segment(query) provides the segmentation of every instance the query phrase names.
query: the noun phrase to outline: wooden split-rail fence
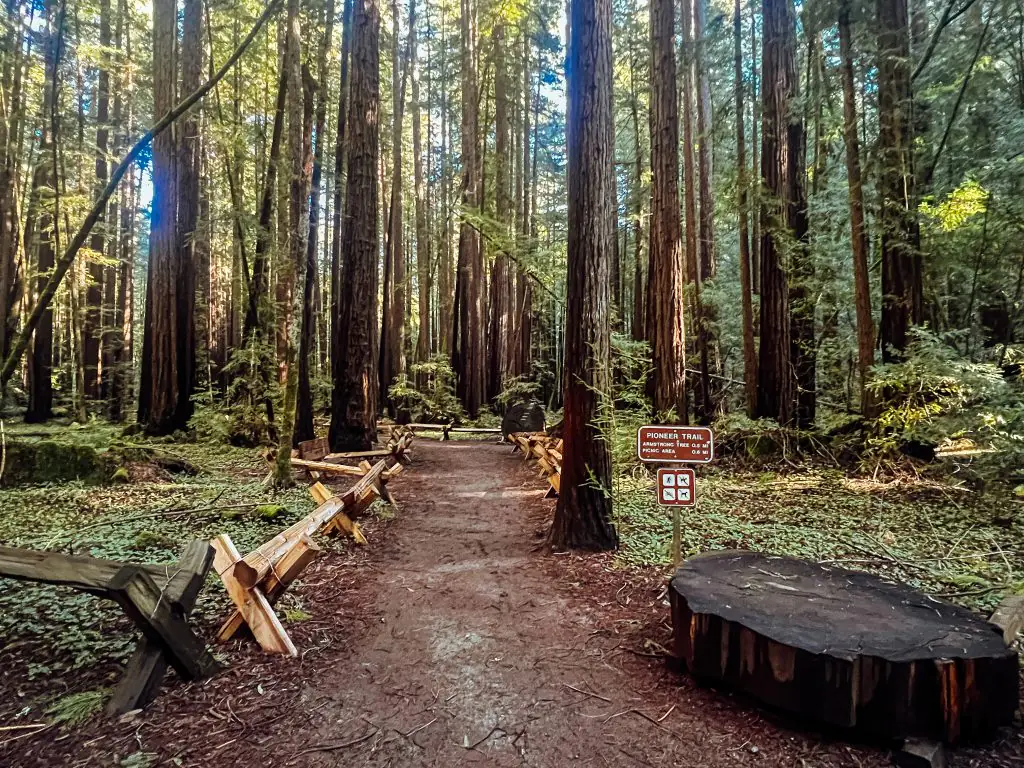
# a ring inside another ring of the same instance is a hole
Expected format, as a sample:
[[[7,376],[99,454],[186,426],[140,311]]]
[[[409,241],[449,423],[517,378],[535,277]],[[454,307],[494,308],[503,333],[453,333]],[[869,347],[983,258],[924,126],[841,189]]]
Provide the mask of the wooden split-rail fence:
[[[385,450],[342,454],[327,454],[325,440],[306,444],[307,457],[293,460],[295,468],[307,471],[314,480],[309,491],[319,506],[309,515],[243,557],[226,533],[210,541],[195,541],[186,546],[178,562],[170,565],[137,564],[37,550],[0,546],[0,577],[68,587],[116,602],[142,635],[106,709],[112,715],[144,708],[156,697],[169,665],[185,680],[204,679],[221,669],[188,621],[211,566],[217,571],[235,607],[218,632],[218,639],[226,642],[246,627],[264,650],[294,656],[298,653],[272,606],[321,551],[312,538],[316,533],[346,533],[362,544],[367,543],[356,521],[377,498],[392,502],[386,483],[401,472],[411,456],[412,430],[394,430]],[[339,495],[318,481],[324,474],[359,477],[355,484]],[[359,459],[358,467],[333,462]]]
[[[525,460],[536,460],[537,465],[550,485],[547,496],[557,496],[560,490],[563,439],[550,436],[545,433],[512,433],[506,439],[513,444],[513,451],[518,451],[522,453]]]
[[[398,431],[406,430],[414,434],[418,434],[422,432],[441,432],[441,442],[450,440],[452,434],[480,435],[501,435],[503,431],[499,428],[469,427],[458,427],[451,423],[446,424],[440,423],[411,423],[404,425],[381,425],[381,429],[389,429],[393,435]]]
[[[318,533],[349,534],[359,544],[367,543],[356,519],[378,498],[390,503],[392,499],[386,487],[387,482],[401,472],[410,458],[412,431],[403,431],[394,436],[384,451],[327,454],[326,440],[309,441],[300,445],[298,458],[291,459],[293,467],[307,471],[314,481],[310,491],[318,506],[312,513],[245,556],[241,555],[227,534],[219,535],[212,543],[215,551],[214,566],[235,606],[233,612],[220,628],[216,638],[222,642],[230,641],[245,626],[264,651],[292,656],[297,655],[297,649],[285,630],[273,606],[300,574],[322,551],[311,538]],[[336,495],[319,480],[327,474],[334,476],[352,476],[360,479],[345,492]],[[360,459],[359,467],[334,462]],[[369,458],[380,458],[374,465],[369,462]]]

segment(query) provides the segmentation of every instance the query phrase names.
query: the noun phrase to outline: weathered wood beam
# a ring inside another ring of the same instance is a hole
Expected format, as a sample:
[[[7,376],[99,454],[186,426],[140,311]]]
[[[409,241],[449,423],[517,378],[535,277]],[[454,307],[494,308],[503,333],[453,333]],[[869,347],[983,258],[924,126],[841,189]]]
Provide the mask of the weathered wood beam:
[[[231,599],[242,616],[257,642],[265,651],[293,657],[297,655],[297,650],[266,597],[260,589],[246,587],[234,576],[234,566],[242,559],[229,536],[222,534],[211,542],[216,552],[213,566],[220,576]]]
[[[274,606],[280,597],[310,563],[318,557],[322,551],[308,536],[302,536],[276,566],[266,579],[258,588],[262,591],[270,606]],[[246,623],[246,618],[237,607],[221,627],[217,634],[218,641],[227,643]]]
[[[156,696],[165,676],[168,662],[161,645],[144,636],[126,666],[125,670],[106,707],[108,714],[114,715],[146,707]],[[214,551],[207,540],[197,540],[187,545],[177,564],[170,568],[175,571],[164,591],[173,604],[181,606],[185,617],[190,615],[214,559]]]
[[[323,461],[311,461],[293,458],[291,461],[293,468],[303,469],[311,471],[333,474],[342,474],[352,476],[361,476],[365,473],[359,468],[345,465],[330,463]]]
[[[219,665],[207,651],[205,644],[190,628],[183,617],[176,614],[163,592],[146,570],[126,565],[112,580],[108,588],[110,596],[120,605],[126,614],[143,632],[147,638],[160,644],[163,648],[169,662],[184,680],[195,680],[209,676],[219,670]]]

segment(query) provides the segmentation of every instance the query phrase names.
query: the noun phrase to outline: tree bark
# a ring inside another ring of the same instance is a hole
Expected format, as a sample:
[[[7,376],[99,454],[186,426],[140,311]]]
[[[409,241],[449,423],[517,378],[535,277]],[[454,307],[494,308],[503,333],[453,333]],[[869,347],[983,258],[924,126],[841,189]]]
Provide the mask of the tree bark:
[[[339,89],[338,122],[335,149],[335,184],[332,228],[330,313],[331,317],[330,343],[331,347],[331,377],[336,383],[344,373],[344,362],[341,358],[342,341],[344,336],[340,327],[342,311],[344,256],[342,249],[344,233],[343,218],[346,202],[344,198],[346,183],[345,171],[348,148],[347,134],[350,87],[350,59],[354,10],[354,0],[344,0]]]
[[[0,100],[5,106],[5,117],[0,122],[0,353],[5,359],[17,330],[18,310],[23,291],[23,267],[19,250],[19,225],[18,192],[21,180],[20,138],[22,134],[23,112],[23,79],[32,37],[20,33],[20,4],[15,0],[8,0],[4,5],[6,31],[2,37],[3,67],[0,77]]]
[[[757,382],[757,361],[754,335],[750,241],[748,222],[749,200],[744,122],[745,116],[744,96],[741,9],[740,0],[734,0],[734,46],[737,155],[737,170],[741,309],[742,313],[742,335],[744,370],[744,393],[746,413],[752,419],[756,412]]]
[[[806,207],[803,172],[805,142],[803,120],[795,104],[798,86],[795,59],[795,19],[791,0],[766,0],[763,6],[762,73],[762,141],[761,161],[762,193],[760,197],[761,237],[761,311],[757,401],[759,417],[771,418],[783,425],[791,425],[796,419],[797,379],[794,370],[789,280],[785,255],[800,244],[801,215],[806,234]]]
[[[874,362],[874,331],[868,263],[868,248],[858,134],[858,122],[856,106],[856,91],[850,15],[850,0],[841,0],[838,13],[838,25],[840,49],[840,66],[843,86],[844,120],[843,136],[845,145],[850,217],[857,333],[861,411],[867,418],[875,415],[874,398],[867,387]]]
[[[298,399],[294,440],[295,444],[315,437],[310,369],[314,358],[313,341],[317,314],[314,309],[323,302],[317,302],[315,297],[319,274],[318,263],[318,242],[320,215],[320,195],[324,146],[326,142],[326,114],[328,97],[327,70],[327,56],[333,32],[334,10],[334,0],[327,0],[323,30],[317,61],[316,113],[313,134],[315,145],[312,163],[311,192],[309,202],[305,274],[302,307],[302,326],[298,362]]]
[[[330,441],[333,450],[369,450],[376,437],[377,391],[376,345],[377,341],[378,240],[377,217],[378,197],[377,172],[379,153],[379,0],[355,0],[352,36],[347,190],[343,250],[345,256],[341,321],[331,332],[342,335],[336,342],[341,370],[333,389]]]
[[[316,277],[307,274],[307,238],[309,223],[309,198],[312,157],[310,144],[313,118],[313,95],[316,84],[300,64],[302,44],[300,14],[301,0],[288,0],[287,8],[284,68],[288,83],[287,111],[290,116],[288,120],[288,239],[289,250],[282,274],[278,275],[278,282],[284,302],[280,307],[283,316],[278,318],[279,326],[283,327],[287,340],[283,369],[285,385],[274,482],[278,488],[294,485],[291,468],[291,452],[294,442],[299,383],[297,359],[302,336],[309,331],[303,327],[307,314],[303,311],[309,294],[305,289],[307,281]]]
[[[684,265],[678,182],[679,174],[679,110],[677,98],[675,43],[675,3],[671,0],[650,0],[651,52],[651,102],[650,115],[652,180],[646,329],[651,348],[653,371],[648,384],[656,417],[687,423],[685,374]]]
[[[484,396],[484,334],[485,330],[483,300],[484,265],[479,233],[466,216],[477,212],[481,205],[481,180],[482,167],[479,157],[479,123],[478,100],[479,96],[476,45],[476,10],[474,0],[461,0],[462,70],[462,125],[460,133],[462,144],[462,204],[463,218],[460,228],[454,326],[453,368],[457,377],[457,393],[470,418],[477,418]]]
[[[878,28],[878,110],[879,130],[878,151],[880,211],[879,219],[882,271],[882,299],[880,332],[883,360],[888,362],[898,358],[907,345],[909,328],[923,321],[923,293],[918,228],[915,216],[916,194],[915,189],[910,47],[907,0],[877,0],[876,9]]]
[[[512,211],[510,181],[510,142],[511,128],[509,110],[509,83],[507,62],[505,57],[506,35],[505,25],[499,21],[493,32],[495,76],[495,212],[501,240],[497,249],[491,271],[489,334],[487,369],[487,396],[492,402],[501,392],[504,380],[510,371],[510,350],[512,295],[512,276],[505,243],[513,241],[510,220]]]
[[[85,397],[95,400],[100,397],[100,359],[101,337],[104,331],[102,320],[102,306],[105,271],[102,261],[106,255],[107,232],[106,215],[104,211],[96,225],[90,241],[90,249],[93,253],[87,271],[86,308],[83,329],[82,347],[85,366]],[[97,73],[95,171],[96,189],[101,192],[108,180],[109,116],[110,75],[109,66],[109,48],[111,43],[110,0],[99,0],[99,26],[100,62]]]
[[[608,443],[600,424],[610,396],[609,276],[615,224],[614,131],[612,99],[612,0],[570,0],[569,19],[567,148],[568,152],[568,237],[565,366],[564,445],[560,495],[548,541],[554,549],[615,549],[619,541],[611,520],[611,460]]]
[[[687,299],[690,309],[693,325],[697,332],[695,336],[699,362],[698,392],[699,396],[695,403],[695,410],[703,423],[707,423],[712,409],[707,342],[703,304],[701,294],[701,255],[698,235],[699,217],[697,202],[697,161],[693,122],[694,108],[694,79],[693,75],[696,45],[694,39],[693,21],[694,15],[694,0],[683,0],[682,11],[683,72],[682,97],[683,123],[683,168],[685,223],[685,278],[687,286]],[[682,415],[682,422],[687,424],[687,417]]]
[[[178,349],[178,423],[183,429],[193,413],[191,398],[196,382],[196,291],[197,287],[196,246],[201,234],[199,230],[199,205],[201,161],[200,110],[193,110],[184,116],[178,136],[177,222],[178,273],[177,297]],[[203,0],[183,0],[183,31],[180,54],[181,70],[181,88],[184,93],[191,93],[200,87],[203,65]]]
[[[643,263],[643,189],[644,161],[639,114],[639,101],[636,77],[638,66],[637,58],[631,46],[629,75],[630,83],[630,111],[634,138],[635,166],[634,173],[633,200],[634,204],[632,225],[634,250],[632,339],[636,341],[641,341],[647,339],[645,291]],[[678,125],[674,130],[678,138]],[[678,161],[678,146],[676,146],[676,155]],[[678,178],[676,184],[678,200]],[[633,11],[635,16],[635,1]]]
[[[419,362],[425,362],[430,358],[431,344],[431,247],[432,243],[429,229],[424,171],[424,167],[421,113],[422,109],[417,48],[418,36],[415,23],[410,20],[410,58],[412,69],[412,90],[411,99],[415,205],[416,255],[416,265],[418,296],[418,329],[415,358]]]
[[[44,189],[53,190],[49,197],[54,197],[56,192],[56,147],[50,119],[55,100],[56,74],[60,52],[60,40],[62,32],[59,28],[56,0],[49,0],[46,7],[46,30],[43,47],[45,54],[45,77],[39,155],[33,177],[31,206],[38,212],[34,223],[26,222],[24,234],[26,245],[36,241],[37,298],[35,310],[40,307],[48,274],[55,264],[54,230],[57,224],[51,204],[41,199]],[[52,380],[54,323],[52,307],[43,306],[28,362],[28,406],[24,421],[31,423],[45,422],[51,418],[53,397]]]
[[[178,197],[177,193],[176,142],[172,132],[164,132],[153,141],[152,155],[153,195],[150,242],[150,259],[144,330],[144,353],[142,377],[145,392],[140,395],[139,420],[150,434],[168,434],[181,426],[178,411],[181,376],[179,369],[179,350],[183,343],[178,315],[181,268],[176,230]],[[173,107],[176,97],[177,68],[176,63],[177,12],[175,0],[153,0],[153,82],[154,116],[157,120]]]

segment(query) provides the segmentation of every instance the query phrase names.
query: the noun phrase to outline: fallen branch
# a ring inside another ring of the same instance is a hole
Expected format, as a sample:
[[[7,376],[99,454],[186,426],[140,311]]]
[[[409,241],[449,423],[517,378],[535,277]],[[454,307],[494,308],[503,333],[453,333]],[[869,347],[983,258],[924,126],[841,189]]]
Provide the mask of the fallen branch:
[[[308,748],[296,753],[296,757],[316,752],[320,752],[333,751],[354,746],[367,740],[379,733],[379,728],[358,738],[345,742],[333,744],[323,744]]]

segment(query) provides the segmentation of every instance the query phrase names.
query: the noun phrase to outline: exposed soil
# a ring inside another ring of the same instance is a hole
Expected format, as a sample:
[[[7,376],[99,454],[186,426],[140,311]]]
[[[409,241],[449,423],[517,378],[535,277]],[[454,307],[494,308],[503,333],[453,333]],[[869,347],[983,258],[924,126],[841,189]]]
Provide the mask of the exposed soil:
[[[293,590],[310,619],[288,625],[301,654],[298,659],[270,658],[244,640],[230,649],[230,669],[204,684],[183,685],[171,677],[161,696],[148,711],[117,721],[98,721],[62,737],[56,730],[0,746],[0,766],[130,765],[148,753],[141,765],[218,766],[570,766],[889,766],[889,752],[811,730],[800,730],[748,702],[701,687],[666,667],[662,649],[669,637],[665,573],[614,569],[608,556],[549,555],[543,548],[543,532],[554,509],[535,473],[506,447],[489,443],[417,441],[414,465],[390,485],[398,505],[394,519],[368,524],[369,547],[358,551],[346,544],[320,558]],[[1023,766],[1021,732],[1015,729],[989,750],[959,753],[956,766]]]

